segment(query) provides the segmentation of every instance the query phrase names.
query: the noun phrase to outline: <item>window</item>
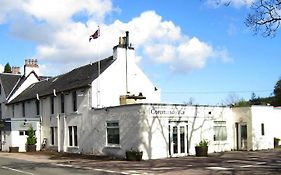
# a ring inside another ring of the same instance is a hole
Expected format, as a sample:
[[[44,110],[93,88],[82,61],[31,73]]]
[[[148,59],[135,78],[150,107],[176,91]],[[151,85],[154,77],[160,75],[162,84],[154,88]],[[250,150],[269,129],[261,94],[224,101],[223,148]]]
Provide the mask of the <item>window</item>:
[[[74,142],[74,146],[78,146],[78,141],[77,130],[77,126],[73,126]]]
[[[65,101],[64,97],[64,94],[61,94],[61,113],[64,113],[65,112],[64,99]]]
[[[0,102],[0,119],[2,119],[2,104]]]
[[[75,90],[73,93],[72,91],[72,98],[73,110],[74,112],[77,111],[77,94]]]
[[[264,136],[265,135],[264,124],[265,123],[261,123],[261,135]]]
[[[19,135],[21,136],[25,135],[25,132],[23,131],[19,131]]]
[[[13,103],[12,108],[12,117],[14,117],[15,113],[15,107]]]
[[[68,127],[69,139],[69,146],[78,146],[78,139],[77,130],[77,126],[70,126]]]
[[[26,130],[20,130],[19,133],[20,136],[25,136],[26,135],[27,136],[28,135],[28,131]],[[35,132],[34,130],[34,134],[35,136]]]
[[[57,138],[56,140],[57,136],[57,127],[50,127],[51,131],[51,145],[57,145]]]
[[[109,145],[114,144],[112,145],[116,144],[120,144],[120,140],[119,127],[119,123],[117,122],[107,122],[107,144]]]
[[[0,83],[0,96],[2,93],[2,85]]]
[[[72,126],[67,127],[69,128],[69,146],[73,146],[73,137],[72,132],[73,134],[72,130]]]
[[[22,102],[22,114],[24,118],[25,116],[25,104],[26,103]]]
[[[39,100],[37,100],[35,101],[36,107],[36,115],[40,115],[40,104]]]
[[[50,101],[50,109],[51,107],[50,111],[51,109],[51,114],[54,114],[54,98],[55,97],[51,96]]]
[[[214,141],[226,141],[227,139],[226,121],[214,121]]]

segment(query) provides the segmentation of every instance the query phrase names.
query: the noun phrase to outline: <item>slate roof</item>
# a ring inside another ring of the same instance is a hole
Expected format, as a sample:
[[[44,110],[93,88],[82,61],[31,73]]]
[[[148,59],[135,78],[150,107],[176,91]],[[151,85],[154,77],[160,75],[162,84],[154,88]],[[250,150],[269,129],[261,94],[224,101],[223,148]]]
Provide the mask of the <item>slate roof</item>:
[[[21,77],[21,75],[12,74],[8,73],[0,73],[0,77],[2,84],[1,84],[5,92],[5,96],[7,97],[11,92],[16,85],[18,81]]]
[[[89,87],[94,80],[98,77],[98,62],[95,62],[75,69],[69,72],[52,78],[35,83],[30,86],[9,103],[10,104],[16,103],[28,100],[35,99],[38,93],[39,97],[41,97],[50,95],[54,94],[53,93],[54,88],[57,94],[58,93],[72,90],[77,89],[84,87]],[[107,58],[100,61],[100,73],[103,73],[115,60],[112,56]]]

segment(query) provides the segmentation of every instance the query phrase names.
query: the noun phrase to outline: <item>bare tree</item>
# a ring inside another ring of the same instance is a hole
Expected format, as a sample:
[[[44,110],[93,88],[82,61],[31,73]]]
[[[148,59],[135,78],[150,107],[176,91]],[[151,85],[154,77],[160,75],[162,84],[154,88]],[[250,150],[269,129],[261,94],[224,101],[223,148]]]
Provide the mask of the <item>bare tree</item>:
[[[274,37],[276,34],[278,29],[279,29],[281,22],[281,0],[255,0],[250,7],[251,11],[246,18],[245,24],[248,27],[256,34],[260,33],[265,37]],[[214,4],[221,5],[229,6],[231,5],[233,0],[212,0]]]
[[[253,12],[249,14],[247,18],[245,23],[247,27],[251,28],[254,32],[256,34],[262,31],[262,35],[266,37],[273,37],[277,34],[276,33],[280,26],[281,20],[281,0],[258,0],[252,4],[251,8]]]

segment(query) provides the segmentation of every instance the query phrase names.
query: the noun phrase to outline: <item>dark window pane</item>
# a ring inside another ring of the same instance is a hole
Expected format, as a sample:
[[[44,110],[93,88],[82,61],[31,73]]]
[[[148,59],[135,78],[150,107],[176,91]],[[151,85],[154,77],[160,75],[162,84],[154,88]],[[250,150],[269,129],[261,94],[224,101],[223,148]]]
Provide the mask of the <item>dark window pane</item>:
[[[72,127],[71,126],[67,127],[69,128],[69,146],[73,146],[72,133]]]
[[[185,152],[185,139],[184,135],[185,135],[184,131],[184,127],[182,125],[180,128],[180,150],[181,148],[180,152],[183,153]]]
[[[174,151],[173,149],[174,154],[177,153],[178,153],[178,139],[177,135],[178,137],[177,130],[177,126],[174,126],[173,129],[173,147]]]
[[[72,94],[73,106],[73,110],[74,112],[77,111],[77,95],[75,90]]]
[[[54,131],[54,127],[51,127],[51,145],[54,145],[55,143],[55,141],[54,136],[55,138],[54,133],[55,135]]]
[[[51,104],[50,103],[51,109],[51,114],[54,114],[54,97],[52,96],[50,100],[50,102]]]
[[[117,122],[111,122],[107,123],[107,143],[110,144],[120,144],[119,126],[119,123]]]
[[[36,102],[36,115],[40,115],[40,104],[39,100],[36,100],[35,104]]]
[[[261,125],[261,133],[263,137],[265,135],[264,124],[263,122]]]
[[[64,113],[65,112],[64,99],[65,101],[64,97],[64,94],[61,94],[61,113]]]
[[[78,142],[77,131],[77,126],[73,126],[74,134],[74,146],[78,146]]]

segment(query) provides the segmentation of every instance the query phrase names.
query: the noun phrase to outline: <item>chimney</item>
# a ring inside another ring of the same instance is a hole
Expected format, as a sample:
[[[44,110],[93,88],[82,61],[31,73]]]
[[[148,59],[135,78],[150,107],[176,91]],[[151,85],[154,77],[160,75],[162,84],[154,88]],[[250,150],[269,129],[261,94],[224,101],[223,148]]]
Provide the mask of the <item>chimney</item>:
[[[129,31],[126,31],[126,38],[125,43],[126,41],[125,46],[127,49],[129,46]]]
[[[13,66],[12,69],[12,74],[20,74],[20,67]]]
[[[30,72],[34,71],[38,76],[39,70],[39,68],[37,59],[27,59],[25,60],[24,71],[24,75],[27,76]]]

